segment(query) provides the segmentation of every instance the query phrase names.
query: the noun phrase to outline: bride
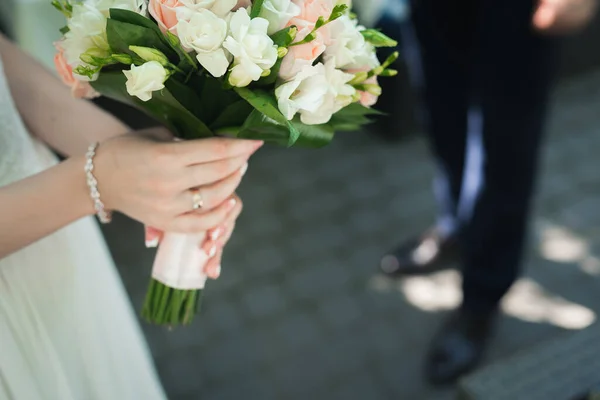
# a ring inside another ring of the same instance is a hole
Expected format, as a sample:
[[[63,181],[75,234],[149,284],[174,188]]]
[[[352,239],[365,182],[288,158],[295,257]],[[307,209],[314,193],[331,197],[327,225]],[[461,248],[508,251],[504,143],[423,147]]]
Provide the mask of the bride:
[[[229,237],[242,205],[234,193],[246,168],[248,158],[263,143],[219,138],[185,142],[171,142],[164,131],[157,129],[128,134],[128,128],[89,102],[74,99],[64,85],[0,35],[0,399],[32,400],[131,399],[165,399],[133,312],[101,236],[91,217],[96,212],[84,169],[86,162],[93,162],[100,203],[108,210],[117,210],[161,231],[198,232],[212,229],[211,241],[201,244],[207,252],[215,254],[204,270],[212,279],[219,275],[220,250]],[[58,165],[47,145],[70,158]],[[101,142],[94,156],[84,154],[92,142]],[[193,211],[194,201],[201,192],[202,212]]]

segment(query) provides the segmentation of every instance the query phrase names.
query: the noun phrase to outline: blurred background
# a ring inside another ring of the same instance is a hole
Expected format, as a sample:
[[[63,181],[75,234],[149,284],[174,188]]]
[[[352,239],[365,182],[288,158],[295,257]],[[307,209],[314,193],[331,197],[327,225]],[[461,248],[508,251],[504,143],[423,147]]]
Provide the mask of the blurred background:
[[[452,268],[430,275],[391,280],[376,273],[380,256],[399,241],[429,226],[435,218],[435,205],[431,190],[433,164],[414,111],[415,100],[402,59],[398,62],[399,76],[384,82],[381,108],[394,115],[394,122],[384,118],[363,132],[339,134],[331,146],[318,150],[264,148],[254,157],[240,191],[246,207],[224,259],[222,277],[205,289],[202,313],[190,327],[172,330],[142,324],[164,386],[170,399],[237,400],[300,399],[323,400],[452,399],[458,395],[468,399],[583,399],[600,387],[600,329],[596,323],[600,309],[600,109],[600,19],[596,19],[584,32],[561,41],[560,78],[553,92],[547,140],[543,153],[543,166],[528,249],[526,272],[503,301],[503,315],[482,368],[451,389],[432,389],[421,378],[424,353],[443,317],[460,303],[460,275]],[[54,47],[63,18],[44,0],[0,0],[0,21],[5,32],[51,69]],[[120,215],[103,230],[135,309],[140,310],[155,252],[144,247],[143,227]],[[135,128],[153,124],[136,112],[101,99],[98,103],[118,115]],[[366,21],[372,25],[382,24],[376,1],[363,8]],[[401,7],[392,16],[402,22],[409,11]]]

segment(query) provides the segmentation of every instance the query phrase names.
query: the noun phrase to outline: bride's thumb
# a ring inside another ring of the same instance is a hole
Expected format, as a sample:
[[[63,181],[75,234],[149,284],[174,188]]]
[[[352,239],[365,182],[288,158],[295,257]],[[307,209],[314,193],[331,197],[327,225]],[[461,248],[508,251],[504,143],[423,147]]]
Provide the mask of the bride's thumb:
[[[533,16],[533,25],[539,30],[544,30],[548,29],[555,23],[557,15],[556,5],[551,2],[547,2],[541,1]]]
[[[155,228],[149,226],[145,226],[145,244],[147,248],[153,248],[157,247],[162,237],[163,232]]]

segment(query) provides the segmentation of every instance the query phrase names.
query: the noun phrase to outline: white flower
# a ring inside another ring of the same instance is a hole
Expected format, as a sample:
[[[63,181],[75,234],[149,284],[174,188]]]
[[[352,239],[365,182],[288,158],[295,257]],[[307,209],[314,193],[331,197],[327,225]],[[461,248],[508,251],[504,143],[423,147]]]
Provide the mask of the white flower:
[[[190,15],[190,12],[202,10],[208,10],[212,12],[216,15],[220,17],[224,17],[237,5],[237,0],[178,0],[183,6],[181,10],[178,9],[178,17],[185,18],[185,14]],[[180,17],[180,13],[183,15]]]
[[[305,66],[294,79],[279,86],[275,91],[279,109],[288,120],[292,120],[296,113],[300,114],[301,122],[308,125],[324,124],[328,122],[334,114],[352,102],[356,91],[353,87],[347,84],[354,76],[335,68],[335,61],[333,60],[325,64],[319,63],[314,66]]]
[[[229,66],[229,59],[222,46],[227,34],[227,22],[210,11],[205,9],[201,9],[193,13],[191,20],[179,20],[176,30],[182,44],[186,50],[196,50],[198,62],[212,75],[216,77],[223,76]]]
[[[167,78],[167,72],[163,66],[156,61],[149,61],[138,67],[132,64],[130,71],[124,70],[123,72],[127,78],[126,87],[127,91],[131,96],[135,96],[144,101],[149,101],[152,97],[152,92],[164,89],[164,83]]]
[[[145,0],[89,0],[81,3],[74,3],[72,16],[69,20],[68,24],[69,30],[65,35],[64,40],[61,45],[64,50],[65,59],[72,68],[76,68],[80,66],[91,67],[85,63],[80,60],[82,54],[87,52],[91,49],[99,56],[103,55],[107,57],[110,53],[110,49],[106,35],[106,26],[110,8],[118,8],[133,11],[145,15],[146,11],[146,4]],[[79,80],[89,80],[89,78],[78,75],[74,76]],[[96,80],[97,75],[90,80]]]
[[[284,28],[292,18],[299,15],[301,11],[300,7],[292,2],[291,0],[265,0],[262,6],[259,16],[269,21],[269,27],[267,33],[270,35]]]
[[[328,24],[331,40],[330,44],[324,53],[324,60],[336,59],[336,68],[355,69],[364,69],[368,67],[373,68],[379,65],[374,48],[370,43],[366,42],[361,33],[362,27],[357,26],[356,20],[352,20],[347,16],[343,16]]]
[[[304,67],[293,79],[283,84],[276,88],[275,93],[278,103],[278,107],[282,114],[289,120],[293,119],[297,112],[301,112],[301,116],[305,113],[312,113],[316,112],[322,104],[327,91],[327,83],[323,64],[320,63],[314,66],[309,65]]]
[[[231,18],[230,23],[229,35],[226,39],[223,45],[234,57],[234,64],[229,77],[229,83],[237,87],[242,87],[247,86],[250,82],[259,80],[264,71],[268,70],[274,65],[277,60],[277,47],[267,33],[268,21],[263,18],[255,18],[251,19],[246,9],[242,8],[235,12]]]
[[[106,52],[107,57],[109,52],[109,48],[106,36],[106,24],[107,18],[92,2],[73,5],[73,12],[72,17],[69,21],[69,30],[65,35],[62,45],[67,63],[74,69],[80,66],[87,67],[91,67],[80,60],[81,55],[91,49],[95,49],[98,52]],[[89,80],[89,78],[78,75],[74,76],[79,80]],[[95,80],[97,75],[90,79]]]

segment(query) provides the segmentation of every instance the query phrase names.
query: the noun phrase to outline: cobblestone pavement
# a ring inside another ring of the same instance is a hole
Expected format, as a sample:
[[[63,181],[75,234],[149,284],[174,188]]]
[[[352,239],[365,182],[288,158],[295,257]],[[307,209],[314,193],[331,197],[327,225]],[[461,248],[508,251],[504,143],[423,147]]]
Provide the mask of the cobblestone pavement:
[[[433,221],[434,205],[430,189],[432,167],[423,138],[415,138],[391,146],[365,134],[340,135],[332,146],[318,151],[265,148],[253,160],[240,193],[245,201],[245,211],[226,254],[222,278],[207,285],[202,314],[190,328],[171,331],[143,325],[169,399],[238,400],[302,399],[329,400],[452,399],[453,390],[435,391],[421,380],[422,357],[430,338],[446,313],[459,302],[458,274],[452,270],[393,283],[375,275],[377,258],[394,243],[427,227]],[[591,323],[600,309],[600,162],[596,157],[600,147],[600,71],[563,83],[556,92],[537,208],[527,272],[505,301],[505,314],[485,362],[495,361],[566,329],[580,329]],[[121,217],[105,231],[134,306],[140,309],[154,252],[144,249],[141,227]]]

